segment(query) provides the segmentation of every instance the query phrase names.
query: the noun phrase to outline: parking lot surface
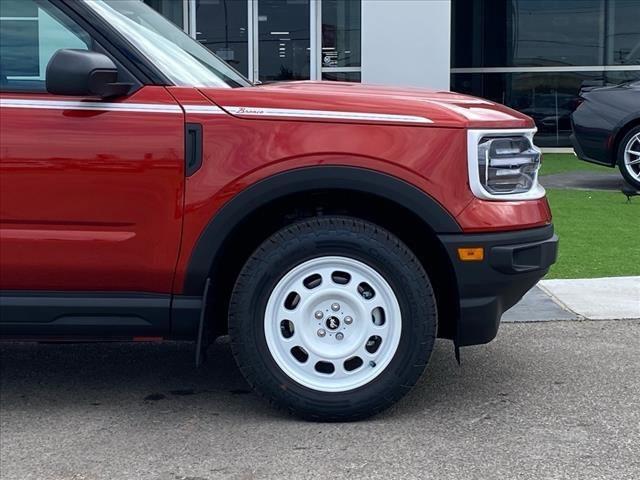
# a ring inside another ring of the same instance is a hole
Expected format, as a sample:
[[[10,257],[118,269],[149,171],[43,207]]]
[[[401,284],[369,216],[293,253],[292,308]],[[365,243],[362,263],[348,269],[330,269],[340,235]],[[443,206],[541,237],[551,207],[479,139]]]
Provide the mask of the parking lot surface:
[[[438,342],[427,371],[415,389],[391,410],[370,420],[351,424],[306,423],[272,409],[248,389],[233,361],[228,344],[219,343],[211,348],[208,363],[195,371],[192,344],[92,344],[66,345],[0,344],[0,479],[41,479],[70,480],[119,479],[198,480],[223,478],[242,479],[422,478],[453,479],[640,479],[640,320],[627,321],[518,323],[504,324],[497,339],[488,345],[462,349],[462,366],[456,365],[450,342]]]

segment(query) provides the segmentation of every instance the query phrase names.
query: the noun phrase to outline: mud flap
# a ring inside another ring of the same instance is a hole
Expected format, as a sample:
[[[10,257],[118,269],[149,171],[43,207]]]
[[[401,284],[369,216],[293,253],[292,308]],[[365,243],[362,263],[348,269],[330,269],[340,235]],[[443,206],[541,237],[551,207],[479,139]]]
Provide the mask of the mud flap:
[[[208,277],[205,282],[204,291],[203,290],[201,308],[196,342],[195,355],[195,363],[196,369],[206,361],[206,353],[209,345],[204,345],[204,339],[209,337],[205,335],[205,322],[208,302],[208,298],[211,280]]]

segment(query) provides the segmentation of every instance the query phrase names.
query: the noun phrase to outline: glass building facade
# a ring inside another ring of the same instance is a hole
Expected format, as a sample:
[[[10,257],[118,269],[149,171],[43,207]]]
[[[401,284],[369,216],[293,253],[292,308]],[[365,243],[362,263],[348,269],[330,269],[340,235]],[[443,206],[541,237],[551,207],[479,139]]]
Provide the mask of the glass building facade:
[[[321,80],[360,81],[361,61],[361,0],[143,0],[148,4],[159,11],[237,69],[251,80],[265,82],[292,80]]]
[[[569,146],[570,115],[580,101],[578,95],[582,87],[615,84],[640,78],[640,0],[450,0],[451,18],[450,35],[451,54],[450,77],[451,90],[483,97],[508,105],[533,117],[538,127],[537,143],[542,146]],[[394,4],[392,0],[144,0],[252,80],[266,82],[316,79],[360,82],[364,73],[362,64],[363,10],[368,2],[388,2],[390,15],[398,8],[407,8],[407,2]],[[404,48],[400,39],[402,25],[395,25],[396,30],[373,32],[376,36],[387,36],[401,59]],[[411,69],[421,58],[411,58],[411,62],[399,60],[400,68]],[[388,56],[373,53],[376,61],[389,62]],[[426,3],[432,0],[413,0]]]
[[[538,127],[537,143],[542,146],[569,146],[570,115],[579,103],[578,95],[581,87],[614,84],[640,78],[640,0],[453,0],[452,5],[452,55],[451,90],[479,96],[505,104],[533,117]]]

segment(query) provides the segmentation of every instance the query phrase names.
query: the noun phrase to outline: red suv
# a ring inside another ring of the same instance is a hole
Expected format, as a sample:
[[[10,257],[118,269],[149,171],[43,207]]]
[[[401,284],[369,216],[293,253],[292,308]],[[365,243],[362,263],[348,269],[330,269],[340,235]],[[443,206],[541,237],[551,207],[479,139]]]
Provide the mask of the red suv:
[[[214,337],[229,333],[234,356],[246,380],[267,399],[303,417],[330,420],[357,419],[379,412],[400,398],[418,380],[430,356],[436,336],[453,340],[455,347],[485,343],[495,338],[501,315],[545,274],[556,258],[557,242],[545,193],[537,180],[541,155],[531,141],[536,128],[529,117],[492,102],[453,93],[320,82],[298,82],[256,86],[138,0],[2,0],[1,26],[0,329],[3,339],[54,340],[197,340],[197,356]]]

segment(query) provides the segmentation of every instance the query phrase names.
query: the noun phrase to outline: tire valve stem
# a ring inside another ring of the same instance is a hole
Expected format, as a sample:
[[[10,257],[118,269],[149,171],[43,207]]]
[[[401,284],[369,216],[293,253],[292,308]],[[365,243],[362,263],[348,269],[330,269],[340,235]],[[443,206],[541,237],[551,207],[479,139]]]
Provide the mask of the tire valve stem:
[[[369,364],[370,367],[372,368],[376,366],[376,362],[374,361],[370,361]]]

